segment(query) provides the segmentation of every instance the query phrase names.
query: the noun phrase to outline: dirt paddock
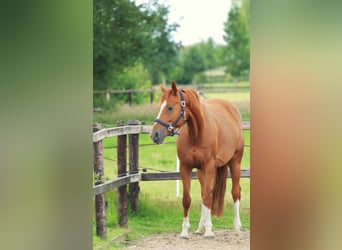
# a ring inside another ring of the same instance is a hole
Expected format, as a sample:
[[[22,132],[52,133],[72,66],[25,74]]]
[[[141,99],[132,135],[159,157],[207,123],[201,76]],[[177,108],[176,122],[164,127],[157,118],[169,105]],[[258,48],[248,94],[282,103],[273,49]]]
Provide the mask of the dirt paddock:
[[[229,230],[214,230],[215,235],[215,239],[207,239],[202,236],[191,233],[190,239],[186,240],[178,236],[180,235],[175,233],[167,234],[163,234],[151,236],[139,241],[135,241],[130,243],[130,245],[125,249],[151,249],[174,250],[184,249],[189,250],[197,249],[236,250],[245,250],[250,249],[250,230],[244,230],[239,233],[235,232],[235,231],[231,229]]]

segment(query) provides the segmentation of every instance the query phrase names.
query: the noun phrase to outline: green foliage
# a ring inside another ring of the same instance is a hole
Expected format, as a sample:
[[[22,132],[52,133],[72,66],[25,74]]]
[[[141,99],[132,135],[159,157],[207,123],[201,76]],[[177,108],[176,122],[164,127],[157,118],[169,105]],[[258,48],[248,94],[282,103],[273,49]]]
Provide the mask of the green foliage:
[[[167,16],[168,18],[169,11],[168,7],[159,4],[158,5],[158,1],[152,2],[152,7],[150,9],[146,8],[146,12],[150,19],[151,32],[151,41],[145,45],[147,48],[147,53],[143,56],[144,64],[150,73],[150,77],[153,83],[160,83],[160,79],[165,79],[169,74],[171,69],[176,63],[179,49],[179,45],[172,41],[171,34],[176,31],[179,25],[174,23],[169,26]]]
[[[140,89],[150,89],[152,86],[149,76],[148,72],[140,62],[137,62],[136,64],[130,67],[125,67],[121,72],[116,75],[115,80],[116,90]],[[120,94],[111,95],[110,102],[106,99],[104,94],[100,94],[98,95],[94,95],[93,100],[93,107],[100,107],[103,109],[107,110],[111,109],[115,110],[118,105],[124,103],[129,103],[129,94]],[[134,104],[140,104],[145,102],[149,97],[149,93],[134,93]]]
[[[203,54],[199,47],[200,46],[190,46],[184,53],[183,66],[184,72],[184,76],[187,81],[191,83],[193,78],[195,74],[205,70],[205,59]]]
[[[150,89],[152,85],[147,71],[143,66],[141,63],[138,63],[132,67],[128,67],[123,70],[121,74],[118,74],[117,79],[118,84],[121,87],[116,89]],[[148,93],[135,93],[134,96],[134,103],[136,104],[140,104],[144,102],[145,100],[149,95]],[[127,103],[128,101],[128,95],[116,95],[115,97],[117,102],[122,102]]]
[[[177,66],[174,70],[172,75],[172,79],[181,84],[200,83],[207,82],[206,76],[202,74],[203,71],[213,69],[224,65],[223,60],[223,52],[222,47],[214,43],[213,39],[209,38],[208,40],[197,44],[192,45],[183,49],[180,53]]]
[[[171,39],[171,33],[179,27],[175,24],[171,25],[167,23],[168,8],[156,1],[151,1],[151,5],[141,5],[137,6],[134,2],[126,0],[99,0],[93,2],[93,58],[94,64],[93,68],[94,84],[94,89],[100,90],[107,89],[121,89],[123,86],[121,82],[123,76],[127,79],[130,68],[135,66],[138,62],[142,63],[148,71],[150,79],[153,81],[158,78],[160,74],[167,74],[170,66],[174,60],[177,50],[177,46]],[[139,85],[133,87],[138,89]]]
[[[210,38],[205,42],[203,42],[198,45],[200,49],[202,52],[204,60],[204,65],[206,70],[216,68],[222,65],[223,65],[221,60],[220,59],[220,48],[223,46],[216,45],[212,38]]]
[[[241,8],[236,5],[234,5],[228,14],[228,18],[224,28],[225,34],[224,38],[227,43],[224,60],[225,60],[227,68],[227,72],[231,74],[234,77],[241,77],[244,79],[248,78],[249,74],[250,62],[250,46],[249,39],[250,41],[249,28],[249,0],[243,1]]]
[[[108,110],[115,109],[116,105],[116,100],[112,98],[108,101],[105,94],[96,94],[98,95],[93,95],[93,107],[100,108],[104,110]]]
[[[115,76],[119,72],[125,67],[133,65],[143,52],[143,41],[147,39],[146,31],[147,26],[141,25],[143,18],[143,16],[140,10],[133,2],[125,0],[116,0],[114,1],[108,0],[93,1],[93,58],[94,64],[93,68],[94,84],[95,89],[105,89],[109,87],[109,83]]]

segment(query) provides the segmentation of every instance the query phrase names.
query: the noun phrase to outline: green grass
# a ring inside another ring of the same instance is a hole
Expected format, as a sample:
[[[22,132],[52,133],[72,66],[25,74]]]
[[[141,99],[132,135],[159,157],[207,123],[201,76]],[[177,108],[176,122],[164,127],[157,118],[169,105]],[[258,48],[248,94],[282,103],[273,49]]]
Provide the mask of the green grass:
[[[127,241],[139,239],[154,234],[168,233],[171,232],[180,233],[183,215],[181,197],[176,197],[175,192],[175,181],[162,181],[158,182],[141,182],[140,202],[139,213],[135,214],[130,210],[128,217],[128,229],[119,228],[117,221],[117,192],[113,191],[106,193],[106,199],[110,205],[107,207],[107,237],[103,239],[95,236],[95,223],[93,227],[93,241],[94,247],[101,249],[114,249],[121,248]],[[225,198],[225,206],[223,216],[219,218],[212,216],[213,229],[225,229],[233,227],[233,205],[229,190],[231,181],[229,179],[227,185],[227,190]],[[197,180],[193,180],[191,189],[192,203],[190,209],[190,231],[194,232],[197,228],[199,222],[201,207],[200,188]],[[241,221],[244,228],[249,228],[250,222],[250,209],[249,205],[250,201],[249,192],[249,188],[250,184],[249,179],[241,179],[242,195],[240,210]],[[162,191],[156,192],[154,190],[160,190],[162,186]]]
[[[217,82],[209,83],[199,84],[199,86],[204,87],[222,88],[223,87],[248,87],[250,86],[250,82],[248,81],[242,81],[238,82]]]
[[[206,93],[205,96],[207,98],[217,98],[224,99],[228,100],[233,103],[245,102],[249,102],[250,98],[250,92],[248,91],[240,91],[240,92],[222,93]]]
[[[250,118],[250,93],[249,89],[244,89],[237,92],[223,92],[213,93],[207,92],[209,93],[204,93],[206,99],[207,98],[218,98],[227,100],[231,102],[237,106],[242,116],[243,120],[249,120]]]

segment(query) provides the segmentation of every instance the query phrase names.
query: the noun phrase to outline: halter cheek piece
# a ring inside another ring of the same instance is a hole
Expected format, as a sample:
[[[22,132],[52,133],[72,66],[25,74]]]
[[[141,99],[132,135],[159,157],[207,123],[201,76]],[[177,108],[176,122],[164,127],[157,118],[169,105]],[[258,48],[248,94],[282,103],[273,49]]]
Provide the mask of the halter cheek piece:
[[[186,106],[184,98],[182,91],[179,91],[181,102],[181,112],[177,119],[172,123],[170,124],[163,121],[159,119],[155,119],[154,122],[156,122],[162,125],[167,128],[170,133],[170,136],[179,135],[178,131],[180,127],[176,128],[176,130],[174,129],[177,125],[177,124],[183,117],[184,121],[185,124],[186,120],[185,114],[186,116],[185,106]]]

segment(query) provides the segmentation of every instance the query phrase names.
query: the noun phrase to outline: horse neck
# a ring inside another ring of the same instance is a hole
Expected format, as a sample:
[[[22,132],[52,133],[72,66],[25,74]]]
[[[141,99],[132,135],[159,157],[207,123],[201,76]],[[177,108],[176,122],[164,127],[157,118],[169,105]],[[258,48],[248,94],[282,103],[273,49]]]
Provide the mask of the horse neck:
[[[185,98],[186,104],[189,110],[187,113],[187,120],[188,132],[190,139],[190,141],[195,143],[196,142],[201,139],[203,133],[204,123],[204,116],[201,103],[198,96],[196,92],[192,90],[187,90],[185,93]]]

